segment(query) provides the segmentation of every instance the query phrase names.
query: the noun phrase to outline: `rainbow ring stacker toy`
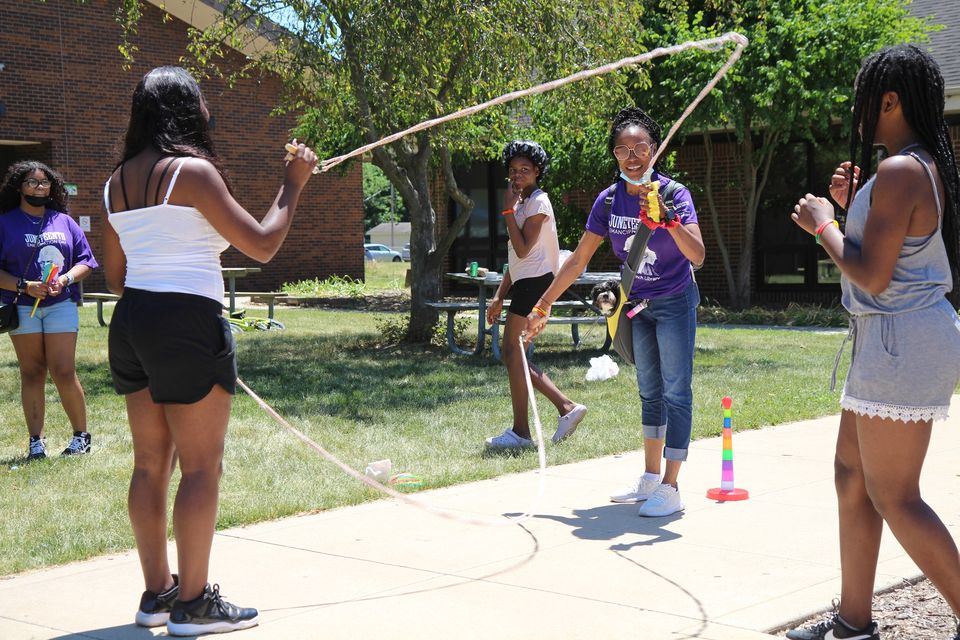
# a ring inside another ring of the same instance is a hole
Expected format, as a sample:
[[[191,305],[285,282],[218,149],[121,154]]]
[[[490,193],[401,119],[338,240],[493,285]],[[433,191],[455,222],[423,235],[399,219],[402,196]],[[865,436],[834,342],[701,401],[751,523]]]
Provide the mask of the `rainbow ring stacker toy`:
[[[722,399],[723,413],[723,442],[721,487],[709,489],[706,494],[707,498],[721,502],[745,500],[750,496],[747,490],[735,488],[734,483],[732,440],[732,400],[728,395]]]

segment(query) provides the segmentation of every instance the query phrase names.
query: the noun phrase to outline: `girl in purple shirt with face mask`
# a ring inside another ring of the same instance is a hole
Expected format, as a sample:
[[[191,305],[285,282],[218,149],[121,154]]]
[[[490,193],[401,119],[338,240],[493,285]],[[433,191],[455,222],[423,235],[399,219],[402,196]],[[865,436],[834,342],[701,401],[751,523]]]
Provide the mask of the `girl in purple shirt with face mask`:
[[[542,296],[527,319],[527,333],[533,337],[545,326],[551,303],[576,280],[604,239],[609,238],[615,254],[623,261],[627,256],[626,242],[642,224],[654,229],[632,284],[624,283],[632,301],[641,301],[638,312],[631,320],[634,354],[641,405],[641,420],[645,454],[645,472],[637,481],[609,496],[613,502],[640,503],[639,516],[662,517],[683,510],[677,479],[682,461],[686,460],[692,425],[692,376],[698,290],[691,272],[704,261],[705,249],[688,189],[678,186],[673,193],[669,222],[655,223],[643,211],[651,188],[647,176],[660,181],[660,195],[668,188],[670,180],[653,169],[650,162],[661,140],[661,127],[640,108],[629,107],[616,114],[607,146],[619,169],[612,206],[606,206],[607,189],[599,195],[590,214],[583,235],[573,255],[562,266],[549,289]],[[661,474],[661,458],[666,458],[665,471]],[[660,210],[668,211],[661,195]]]
[[[98,266],[83,232],[66,211],[66,192],[62,177],[43,163],[25,160],[10,167],[0,188],[0,304],[16,301],[20,325],[9,333],[18,359],[21,377],[21,395],[29,436],[28,460],[46,458],[46,441],[43,428],[45,408],[44,387],[48,371],[58,389],[63,407],[73,429],[73,436],[62,455],[84,454],[91,450],[91,438],[87,428],[84,391],[76,374],[75,361],[79,323],[77,306],[81,293],[76,284]],[[43,282],[43,269],[48,262],[59,266],[59,275],[50,283]],[[30,315],[36,301],[38,309]]]

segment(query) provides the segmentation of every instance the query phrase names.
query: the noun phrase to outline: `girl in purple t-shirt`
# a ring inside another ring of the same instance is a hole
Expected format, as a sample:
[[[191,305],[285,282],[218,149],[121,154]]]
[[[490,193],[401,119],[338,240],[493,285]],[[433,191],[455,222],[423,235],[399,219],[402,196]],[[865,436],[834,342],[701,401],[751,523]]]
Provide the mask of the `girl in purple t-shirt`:
[[[683,510],[677,480],[681,463],[687,458],[692,425],[692,379],[694,344],[699,293],[691,272],[704,261],[705,249],[690,194],[684,187],[675,188],[669,222],[654,223],[643,211],[651,187],[643,180],[662,134],[659,125],[638,107],[624,108],[614,119],[607,147],[620,167],[612,207],[606,204],[607,189],[599,195],[590,214],[585,231],[573,255],[564,263],[550,288],[541,297],[527,321],[527,332],[534,337],[545,325],[550,306],[584,269],[604,238],[609,238],[615,254],[623,261],[627,256],[626,243],[641,223],[654,229],[631,288],[630,301],[639,301],[640,310],[631,321],[635,364],[641,401],[646,472],[634,483],[610,496],[613,502],[642,503],[638,515],[654,517],[665,516]],[[653,179],[659,179],[661,195],[671,181],[653,171]],[[661,477],[661,457],[667,458],[665,473]],[[668,210],[660,195],[660,210]]]
[[[74,220],[66,213],[66,192],[62,177],[44,164],[34,161],[23,161],[10,167],[0,188],[0,269],[0,303],[6,304],[16,300],[20,325],[10,334],[20,367],[22,403],[29,434],[28,459],[46,458],[46,441],[43,430],[45,400],[44,387],[48,371],[57,387],[64,410],[73,427],[73,437],[61,455],[83,454],[90,451],[91,438],[87,428],[84,391],[76,374],[75,358],[79,324],[77,305],[81,293],[75,284],[85,278],[97,264],[85,236]],[[45,263],[57,264],[60,274],[49,285],[41,280]],[[31,312],[36,301],[39,305],[31,318]]]

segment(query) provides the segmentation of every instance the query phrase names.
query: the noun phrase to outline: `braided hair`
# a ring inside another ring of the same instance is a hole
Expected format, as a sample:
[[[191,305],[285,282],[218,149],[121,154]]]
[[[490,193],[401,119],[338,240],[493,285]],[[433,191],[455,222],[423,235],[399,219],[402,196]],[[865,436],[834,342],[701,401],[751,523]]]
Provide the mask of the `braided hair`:
[[[945,103],[944,80],[937,64],[930,55],[914,45],[902,44],[880,50],[865,59],[857,76],[850,143],[850,158],[860,158],[859,165],[861,169],[859,184],[865,184],[871,173],[872,151],[883,94],[892,90],[898,94],[906,122],[917,135],[921,143],[932,155],[946,192],[947,200],[943,213],[942,234],[952,272],[955,293],[960,282],[958,267],[960,263],[960,229],[957,222],[960,211],[960,178],[948,129],[943,116]],[[848,208],[852,202],[853,184],[851,179],[848,195]],[[862,129],[858,137],[857,124]]]
[[[658,147],[662,140],[662,130],[660,125],[644,111],[637,107],[626,107],[617,113],[612,124],[608,140],[608,151],[611,157],[614,157],[613,151],[616,144],[617,137],[626,129],[632,126],[637,126],[644,130]],[[666,175],[661,167],[659,160],[654,168],[658,173]],[[616,179],[620,180],[618,168],[616,174]]]
[[[46,208],[51,210],[65,213],[69,211],[67,202],[68,198],[64,181],[61,175],[42,162],[30,160],[15,163],[9,168],[0,185],[0,213],[10,211],[20,206],[21,200],[21,186],[25,179],[36,170],[42,171],[51,182],[51,187],[49,193],[51,199]]]
[[[549,166],[549,159],[544,149],[537,143],[533,141],[523,140],[516,140],[507,144],[503,150],[502,155],[505,170],[509,171],[510,162],[513,158],[518,156],[526,158],[538,168],[539,174],[536,179],[537,185],[542,180]]]

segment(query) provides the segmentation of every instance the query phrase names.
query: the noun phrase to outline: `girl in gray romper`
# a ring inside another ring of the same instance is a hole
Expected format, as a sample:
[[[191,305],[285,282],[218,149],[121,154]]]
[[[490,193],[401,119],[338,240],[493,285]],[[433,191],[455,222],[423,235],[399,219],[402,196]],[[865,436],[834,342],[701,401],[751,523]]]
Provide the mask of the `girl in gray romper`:
[[[835,615],[811,628],[791,631],[786,636],[794,640],[819,640],[825,638],[879,639],[877,624],[871,620],[871,605],[883,520],[956,613],[960,615],[960,554],[946,527],[920,496],[919,478],[934,419],[945,419],[960,376],[960,319],[946,296],[957,282],[958,224],[960,181],[949,135],[943,116],[945,84],[931,56],[911,45],[900,45],[877,52],[865,60],[856,81],[850,157],[860,156],[860,167],[846,161],[835,171],[829,193],[842,207],[849,203],[845,235],[835,222],[833,205],[809,194],[794,208],[793,221],[814,235],[841,271],[842,302],[851,315],[848,339],[853,341],[851,364],[841,398],[842,410],[835,462],[835,480],[838,497],[842,580],[840,604]],[[869,178],[873,146],[883,146],[889,155]]]

